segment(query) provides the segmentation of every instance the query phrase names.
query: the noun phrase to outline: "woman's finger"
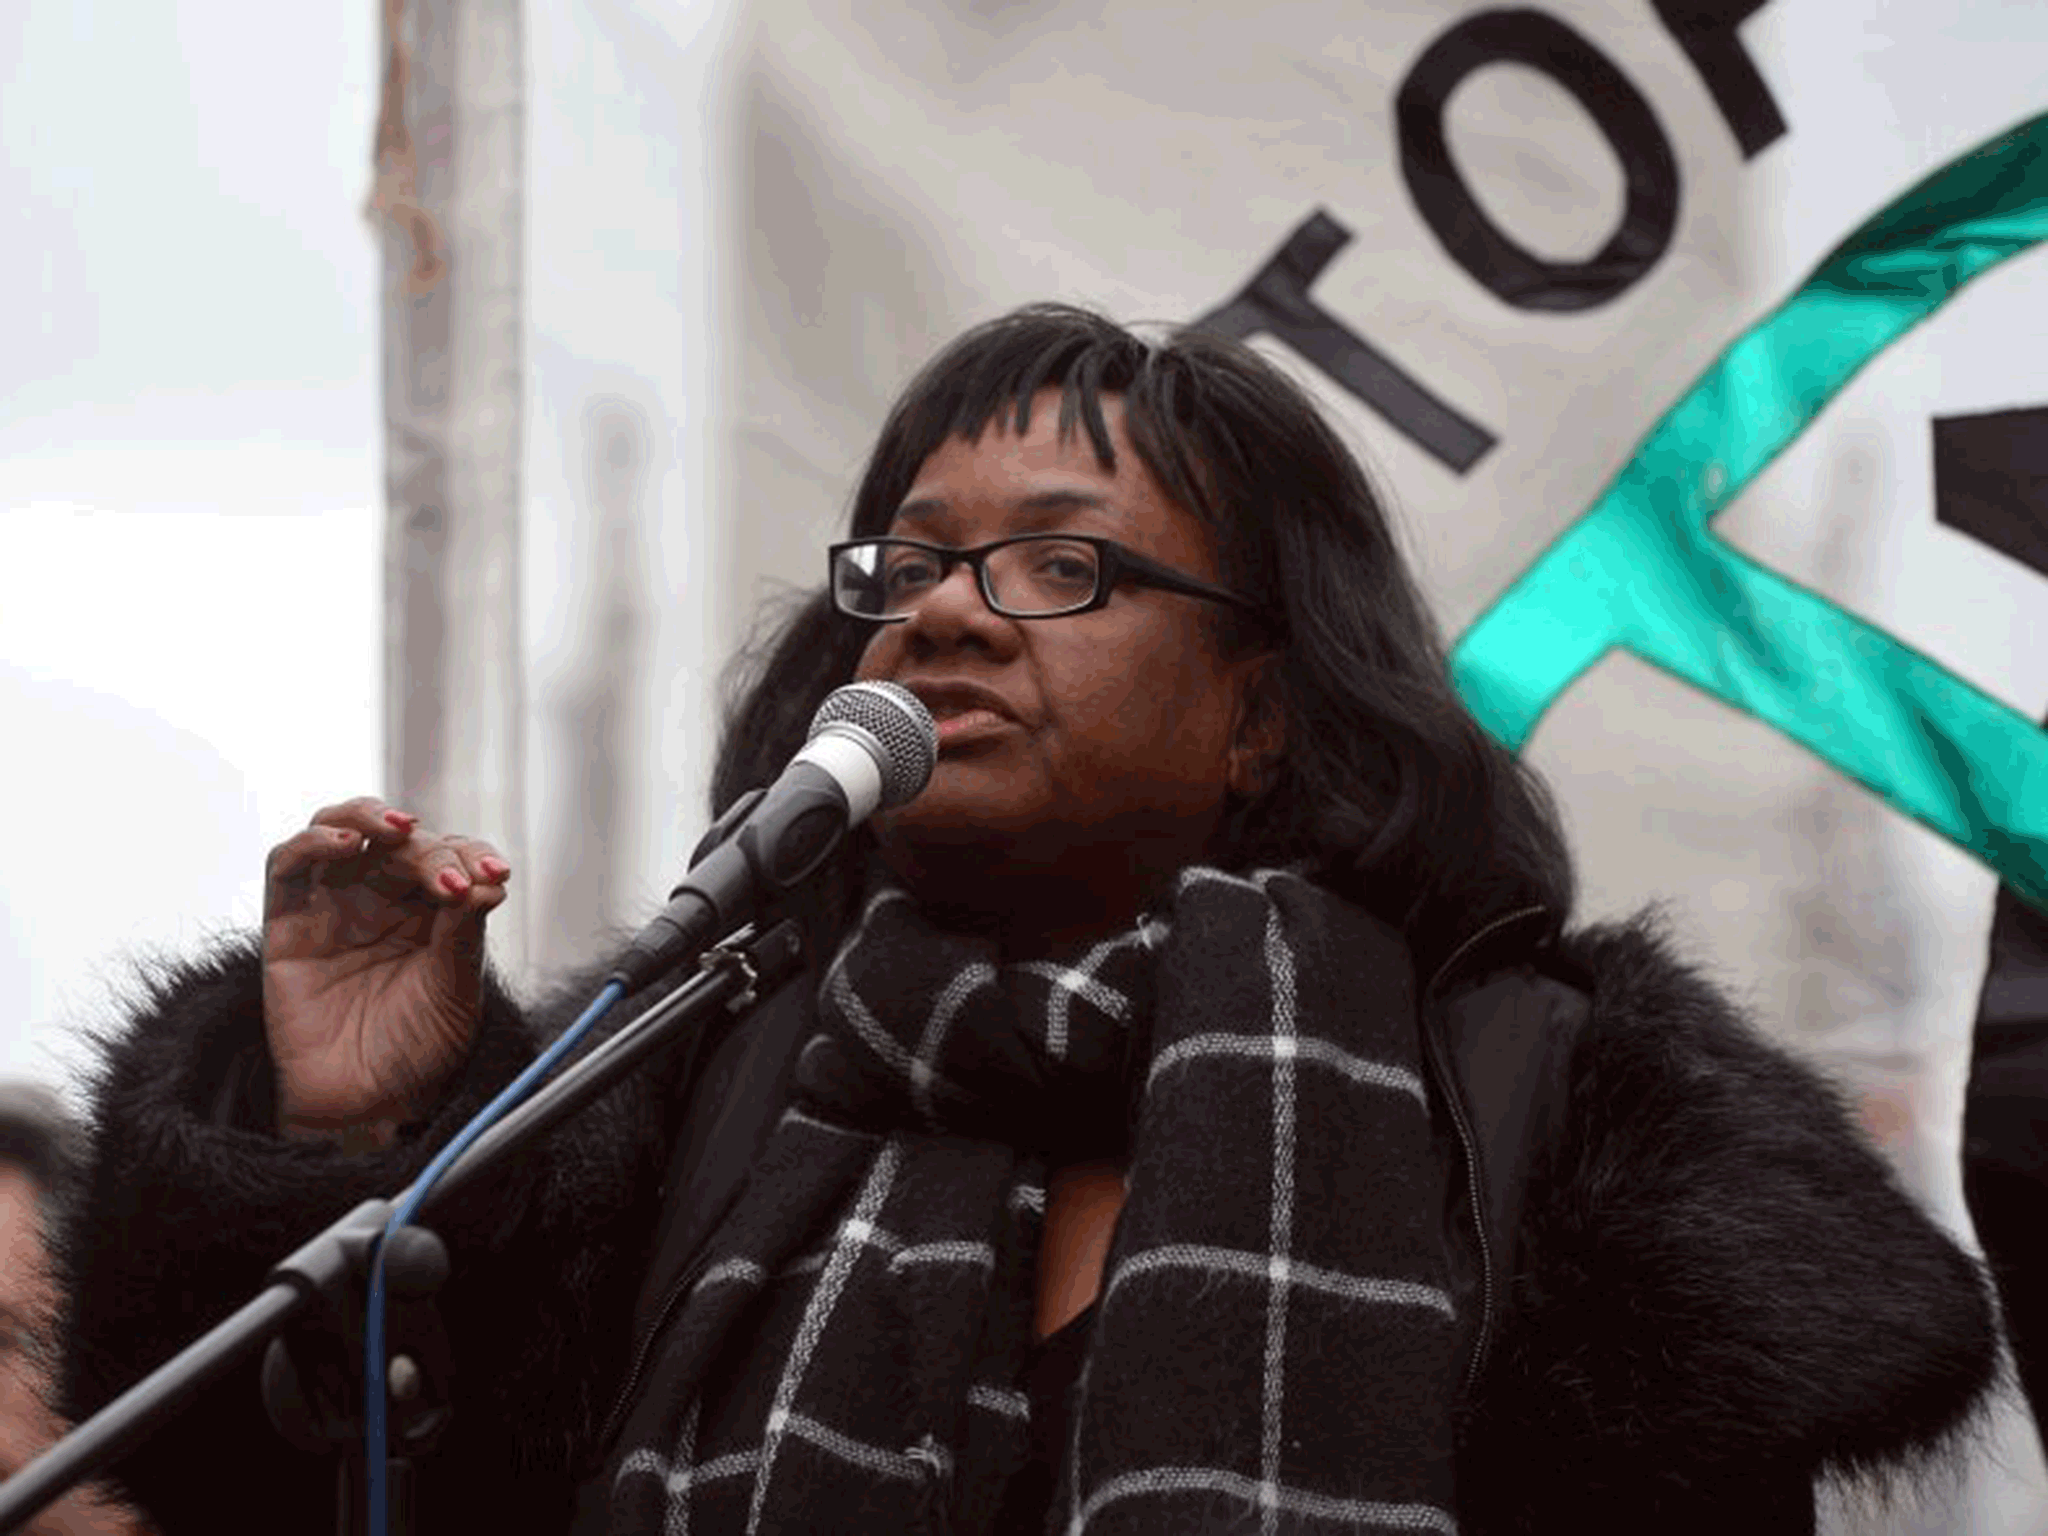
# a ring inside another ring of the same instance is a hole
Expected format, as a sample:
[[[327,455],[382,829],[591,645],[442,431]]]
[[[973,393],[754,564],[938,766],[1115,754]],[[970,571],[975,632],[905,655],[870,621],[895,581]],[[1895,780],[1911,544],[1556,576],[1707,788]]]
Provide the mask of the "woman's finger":
[[[266,864],[266,878],[272,882],[288,883],[307,880],[323,865],[359,855],[369,846],[369,840],[356,827],[329,825],[309,826],[271,848]]]
[[[451,900],[448,909],[436,917],[457,917],[480,916],[494,909],[505,901],[508,893],[503,883],[475,882],[460,897]]]
[[[436,937],[453,943],[457,953],[466,953],[481,959],[485,917],[506,899],[507,891],[502,883],[477,882],[472,884],[459,896],[450,897],[432,917]]]
[[[363,796],[323,808],[314,815],[310,824],[352,828],[368,838],[384,845],[392,845],[402,842],[419,830],[419,818],[413,814],[398,810],[376,796]]]
[[[272,881],[304,883],[338,862],[361,858],[359,867],[330,872],[328,880],[361,881],[386,899],[404,899],[420,893],[444,905],[464,905],[473,888],[493,888],[499,892],[483,909],[496,905],[511,871],[509,863],[490,842],[451,834],[436,834],[419,828],[416,817],[394,810],[379,798],[366,796],[323,808],[306,828],[272,849],[266,871]]]
[[[483,886],[501,886],[504,875],[484,876],[483,869],[485,859],[493,860],[493,867],[509,870],[488,844],[452,835],[444,835],[430,839],[416,839],[397,854],[409,863],[421,888],[446,904],[464,903],[473,889]]]
[[[451,843],[461,861],[462,868],[473,884],[501,886],[511,873],[511,866],[489,842],[472,838],[454,838]]]

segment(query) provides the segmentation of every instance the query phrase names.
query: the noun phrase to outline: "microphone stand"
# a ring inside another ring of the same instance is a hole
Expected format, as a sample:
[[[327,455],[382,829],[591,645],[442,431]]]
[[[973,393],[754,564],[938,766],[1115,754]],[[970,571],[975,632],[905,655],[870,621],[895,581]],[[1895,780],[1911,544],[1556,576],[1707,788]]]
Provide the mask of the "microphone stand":
[[[338,1517],[343,1536],[353,1536],[365,1514],[355,1496],[362,1470],[360,1389],[352,1410],[335,1410],[328,1393],[307,1393],[304,1346],[310,1339],[315,1387],[338,1369],[360,1376],[361,1320],[375,1243],[409,1189],[392,1198],[366,1201],[279,1263],[255,1297],[50,1447],[0,1487],[0,1533],[12,1533],[78,1483],[104,1471],[193,1397],[268,1343],[262,1376],[266,1401],[281,1432],[298,1443],[355,1441],[354,1454],[343,1459]],[[746,927],[701,955],[699,972],[622,1030],[562,1070],[478,1139],[429,1191],[420,1214],[426,1215],[579,1112],[652,1057],[696,1036],[720,1008],[746,1009],[795,973],[802,959],[798,925],[785,919],[761,935]],[[416,1321],[390,1335],[408,1346],[388,1363],[394,1449],[419,1453],[430,1448],[450,1413],[431,1388],[439,1320]],[[395,1233],[386,1259],[388,1287],[396,1307],[427,1300],[447,1274],[448,1258],[438,1237],[414,1224]],[[411,1457],[393,1455],[393,1536],[410,1536]],[[297,1318],[312,1323],[297,1357],[278,1338]]]

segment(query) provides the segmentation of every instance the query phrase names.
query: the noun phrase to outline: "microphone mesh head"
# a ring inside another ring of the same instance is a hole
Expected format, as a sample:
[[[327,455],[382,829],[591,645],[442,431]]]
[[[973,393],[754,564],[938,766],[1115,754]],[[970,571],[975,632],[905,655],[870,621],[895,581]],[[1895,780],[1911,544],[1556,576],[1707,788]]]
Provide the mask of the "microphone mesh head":
[[[937,728],[927,708],[902,685],[881,681],[862,681],[843,686],[828,696],[815,714],[806,740],[813,739],[827,728],[853,726],[868,736],[879,748],[883,807],[905,804],[923,790],[935,766],[938,750]]]

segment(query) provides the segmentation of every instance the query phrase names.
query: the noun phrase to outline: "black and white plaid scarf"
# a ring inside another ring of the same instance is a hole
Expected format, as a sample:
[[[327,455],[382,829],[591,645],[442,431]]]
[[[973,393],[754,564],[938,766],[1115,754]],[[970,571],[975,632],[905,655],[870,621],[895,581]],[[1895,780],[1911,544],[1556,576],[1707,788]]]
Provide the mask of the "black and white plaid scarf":
[[[991,945],[934,929],[900,889],[878,890],[826,976],[796,1098],[719,1232],[623,1431],[610,1524],[621,1535],[982,1532],[1028,1448],[1028,1402],[1019,1381],[1030,1347],[1046,1169],[1128,1137],[1128,1193],[1106,1269],[1049,1528],[1069,1532],[1455,1531],[1450,1482],[1454,1339],[1438,1223],[1442,1206],[1407,953],[1392,931],[1297,875],[1188,869],[1164,911],[1067,963],[993,964]]]

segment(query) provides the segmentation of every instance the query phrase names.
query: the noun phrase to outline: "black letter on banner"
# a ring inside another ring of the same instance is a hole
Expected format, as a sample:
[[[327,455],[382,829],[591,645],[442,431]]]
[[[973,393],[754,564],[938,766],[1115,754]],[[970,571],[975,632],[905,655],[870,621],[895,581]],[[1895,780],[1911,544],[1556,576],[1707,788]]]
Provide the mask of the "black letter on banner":
[[[1746,161],[1787,132],[1786,124],[1766,84],[1738,37],[1736,28],[1768,0],[1652,0],[1660,19],[1690,58],[1739,143]]]
[[[1957,530],[2044,575],[2048,575],[2048,406],[1933,419],[1935,510],[1938,523]]]
[[[1497,442],[1497,438],[1433,395],[1311,298],[1309,288],[1351,236],[1349,231],[1320,208],[1305,220],[1235,297],[1192,322],[1192,327],[1240,340],[1259,333],[1269,334],[1304,357],[1430,454],[1462,475]]]
[[[1404,175],[1416,206],[1453,259],[1505,302],[1525,310],[1576,311],[1610,302],[1643,277],[1669,247],[1677,216],[1680,174],[1669,142],[1643,95],[1589,41],[1546,13],[1523,9],[1477,13],[1435,40],[1411,69],[1396,98],[1396,116]],[[1572,93],[1591,114],[1623,164],[1627,197],[1618,228],[1605,247],[1586,263],[1554,264],[1534,255],[1495,228],[1465,187],[1450,154],[1442,119],[1449,96],[1473,71],[1493,62],[1519,62],[1547,75]]]

